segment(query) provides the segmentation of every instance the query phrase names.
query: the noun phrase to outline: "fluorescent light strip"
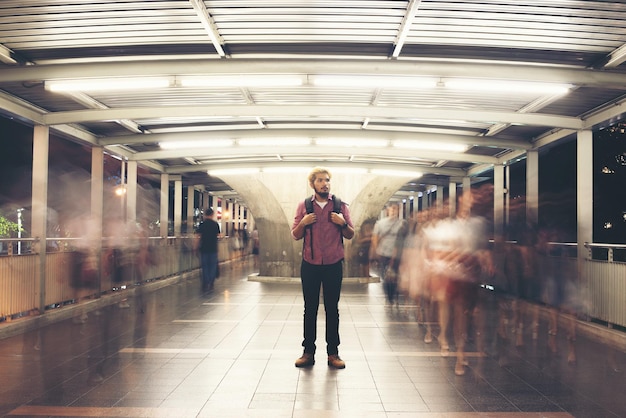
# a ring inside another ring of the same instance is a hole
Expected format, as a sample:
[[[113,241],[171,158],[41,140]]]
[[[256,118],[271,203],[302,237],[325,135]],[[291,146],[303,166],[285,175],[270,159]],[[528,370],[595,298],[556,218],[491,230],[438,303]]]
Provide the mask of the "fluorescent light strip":
[[[285,74],[273,75],[250,75],[233,75],[211,76],[190,76],[178,77],[178,82],[181,87],[218,87],[227,88],[268,87],[291,87],[303,85],[305,76]]]
[[[207,172],[210,176],[233,175],[243,175],[256,174],[261,172],[268,173],[305,173],[310,171],[311,167],[288,166],[290,167],[265,167],[261,169],[256,167],[236,168],[232,168],[209,170]],[[388,176],[414,178],[418,178],[423,175],[421,172],[409,170],[372,169],[368,170],[367,168],[359,167],[338,167],[330,169],[334,173],[341,173],[362,175],[369,173],[377,175]]]
[[[340,87],[355,88],[400,88],[404,89],[411,88],[433,88],[437,87],[438,79],[430,77],[396,76],[386,76],[388,75],[374,76],[344,75],[313,75],[308,78],[314,86],[325,87]]]
[[[312,167],[301,167],[290,166],[286,167],[266,167],[262,168],[262,172],[267,173],[306,173],[310,172],[311,168]]]
[[[389,143],[387,140],[364,139],[352,138],[319,138],[315,140],[317,145],[326,146],[351,147],[359,147],[380,148],[387,147]]]
[[[207,173],[212,176],[229,175],[240,175],[260,173],[260,168],[250,168],[238,168],[224,169],[208,170]]]
[[[288,147],[297,146],[305,146],[311,144],[311,140],[307,138],[281,138],[265,139],[261,138],[259,139],[241,139],[237,141],[240,146],[249,147],[257,147],[280,146]]]
[[[171,150],[179,149],[198,148],[222,148],[232,146],[235,141],[226,139],[222,140],[218,139],[216,140],[194,141],[179,141],[163,142],[159,143],[160,149]]]
[[[446,89],[457,90],[508,93],[535,94],[549,95],[554,94],[565,94],[571,90],[572,86],[568,84],[541,83],[533,82],[497,80],[473,79],[446,79],[442,81]]]
[[[45,89],[52,92],[79,92],[84,91],[88,92],[118,90],[134,90],[147,89],[164,88],[169,87],[171,83],[169,78],[157,77],[135,77],[131,78],[118,78],[96,79],[51,80],[44,83]]]
[[[464,152],[468,150],[468,145],[464,144],[437,142],[416,141],[408,140],[393,140],[393,146],[397,148],[407,149],[426,150],[439,151],[460,152]]]

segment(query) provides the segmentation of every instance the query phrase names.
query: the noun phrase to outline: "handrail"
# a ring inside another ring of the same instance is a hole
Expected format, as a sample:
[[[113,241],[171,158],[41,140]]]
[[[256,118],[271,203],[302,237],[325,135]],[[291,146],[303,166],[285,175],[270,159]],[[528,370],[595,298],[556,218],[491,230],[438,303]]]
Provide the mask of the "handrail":
[[[588,248],[603,248],[626,249],[626,244],[617,244],[597,243],[591,243],[585,242],[584,245]]]

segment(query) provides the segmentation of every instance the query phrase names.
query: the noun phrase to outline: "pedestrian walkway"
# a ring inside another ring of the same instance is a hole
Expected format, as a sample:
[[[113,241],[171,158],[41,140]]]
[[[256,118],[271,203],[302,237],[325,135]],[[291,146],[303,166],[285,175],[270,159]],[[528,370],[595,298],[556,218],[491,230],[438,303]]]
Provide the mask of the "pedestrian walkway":
[[[199,278],[186,280],[129,298],[130,308],[123,309],[117,304],[87,312],[87,318],[70,319],[0,340],[0,415],[8,417],[281,417],[308,418],[351,417],[367,418],[408,417],[514,417],[519,418],[626,417],[625,375],[619,370],[626,365],[626,354],[581,335],[576,341],[577,363],[569,365],[566,355],[548,350],[546,325],[542,323],[540,337],[503,354],[502,346],[494,337],[496,327],[487,328],[488,353],[474,352],[472,343],[467,347],[469,364],[465,376],[455,376],[454,346],[448,356],[442,356],[436,341],[424,343],[424,327],[418,322],[415,305],[402,300],[397,306],[386,306],[381,283],[345,283],[340,304],[341,356],[346,362],[345,370],[330,369],[326,364],[323,341],[324,330],[323,307],[319,317],[317,363],[312,368],[296,369],[293,363],[301,354],[303,302],[298,282],[269,283],[248,281],[252,261],[223,269],[212,293],[201,296]],[[558,347],[566,347],[564,337],[559,336]],[[491,319],[496,313],[489,305]]]

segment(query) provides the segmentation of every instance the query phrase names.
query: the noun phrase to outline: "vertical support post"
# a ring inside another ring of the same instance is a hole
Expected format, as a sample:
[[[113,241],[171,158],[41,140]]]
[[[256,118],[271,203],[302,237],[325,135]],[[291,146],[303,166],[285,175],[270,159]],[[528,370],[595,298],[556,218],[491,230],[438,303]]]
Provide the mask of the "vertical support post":
[[[169,214],[169,174],[161,173],[160,200],[160,236],[163,238],[167,238],[168,234]]]
[[[187,186],[187,210],[186,229],[187,235],[193,235],[194,231],[193,228],[194,224],[195,204],[195,186]]]
[[[506,165],[504,168],[504,184],[503,188],[504,210],[504,222],[505,230],[510,224],[510,194],[511,196],[510,189],[511,185],[510,172],[510,166]]]
[[[34,127],[33,142],[32,196],[32,217],[31,222],[32,236],[39,239],[34,245],[34,251],[39,254],[38,271],[38,286],[36,290],[38,298],[38,310],[42,315],[45,310],[46,286],[46,262],[47,230],[48,185],[49,179],[48,173],[49,157],[49,126],[38,125]]]
[[[178,237],[181,235],[182,213],[182,178],[178,177],[174,182],[174,236]]]
[[[137,161],[127,161],[127,175],[126,212],[127,220],[129,224],[134,224],[137,219],[137,196],[138,192],[137,181]]]
[[[104,152],[102,147],[93,147],[91,150],[92,157],[91,168],[91,215],[90,220],[93,230],[92,229],[93,236],[89,237],[93,242],[93,249],[97,257],[97,295],[99,298],[101,291],[101,273],[103,228],[104,174]]]
[[[494,165],[494,217],[493,215],[494,222],[494,242],[502,242],[503,238],[504,224],[504,165]]]
[[[579,268],[582,264],[589,257],[589,253],[584,244],[593,242],[593,132],[588,130],[578,131],[577,140],[577,241],[578,247],[577,252]]]
[[[531,225],[538,225],[539,192],[539,162],[538,151],[534,150],[527,151],[526,166],[526,222]]]
[[[456,214],[457,195],[457,191],[456,182],[450,181],[449,184],[449,216],[453,218]]]

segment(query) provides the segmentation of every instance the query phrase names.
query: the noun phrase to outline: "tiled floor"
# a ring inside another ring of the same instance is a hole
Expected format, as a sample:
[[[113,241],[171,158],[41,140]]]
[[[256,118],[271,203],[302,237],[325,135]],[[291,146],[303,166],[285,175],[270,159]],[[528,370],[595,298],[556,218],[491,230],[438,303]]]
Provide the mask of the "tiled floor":
[[[488,299],[487,357],[477,353],[470,343],[469,365],[465,376],[454,375],[455,355],[441,356],[437,343],[424,344],[424,326],[416,321],[415,307],[405,301],[394,307],[385,306],[381,284],[344,283],[340,306],[342,342],[339,353],[348,365],[343,371],[327,368],[322,341],[318,341],[317,365],[309,369],[295,369],[294,360],[301,354],[302,302],[299,283],[260,283],[246,280],[251,266],[225,267],[212,295],[200,295],[198,280],[183,281],[130,300],[131,308],[123,309],[116,305],[90,312],[84,324],[64,321],[0,341],[0,416],[109,417],[322,417],[626,417],[626,376],[618,370],[626,365],[625,354],[580,336],[576,342],[577,364],[569,365],[565,353],[553,354],[547,347],[545,323],[536,342],[530,338],[520,350],[504,347],[495,339],[495,301]],[[324,322],[320,312],[318,335],[323,336]],[[558,340],[559,347],[565,347],[566,341]]]

